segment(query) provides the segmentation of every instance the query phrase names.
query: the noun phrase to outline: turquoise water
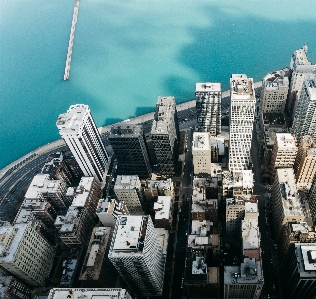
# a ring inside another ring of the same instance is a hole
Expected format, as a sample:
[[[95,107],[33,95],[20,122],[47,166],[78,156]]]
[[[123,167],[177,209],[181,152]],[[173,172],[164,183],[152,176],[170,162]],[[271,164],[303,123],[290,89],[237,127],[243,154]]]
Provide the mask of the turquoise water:
[[[65,112],[71,104],[80,103],[89,104],[98,127],[153,110],[158,95],[174,95],[178,103],[194,98],[195,82],[212,81],[222,83],[223,90],[228,88],[231,73],[244,73],[258,81],[269,71],[289,65],[291,54],[305,43],[309,46],[309,59],[316,64],[316,1],[178,1],[174,0],[154,1],[139,0],[131,1],[81,0],[80,5],[69,81],[63,82],[63,75],[73,10],[74,1],[58,0],[47,1],[33,0],[20,0],[10,1],[0,0],[0,169],[6,165],[39,146],[59,138],[55,123],[59,114]]]

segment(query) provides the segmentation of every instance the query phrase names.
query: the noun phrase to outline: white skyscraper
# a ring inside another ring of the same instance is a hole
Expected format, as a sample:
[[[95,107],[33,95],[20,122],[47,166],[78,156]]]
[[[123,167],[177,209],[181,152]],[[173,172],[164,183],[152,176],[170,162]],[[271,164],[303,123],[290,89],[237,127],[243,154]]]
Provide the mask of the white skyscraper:
[[[56,125],[57,125],[60,134],[70,149],[85,176],[93,176],[97,178],[99,182],[102,182],[103,176],[107,171],[109,158],[91,114],[88,105],[78,104],[70,106],[70,107],[66,113],[59,115]]]
[[[297,106],[294,119],[293,126],[293,130],[297,141],[306,135],[311,135],[315,142],[316,138],[316,75],[312,75],[304,81],[303,86]]]
[[[152,296],[161,295],[163,284],[164,262],[163,252],[153,224],[150,216],[119,216],[117,220],[115,229],[113,235],[108,257],[125,281],[128,286],[136,295],[147,296]]]
[[[196,104],[198,127],[198,132],[209,132],[211,136],[218,136],[221,132],[221,99],[222,95],[220,83],[196,83],[196,89],[195,93],[196,97]]]
[[[253,83],[253,79],[248,77],[244,74],[233,74],[230,80],[231,92],[230,126],[230,139],[229,162],[229,170],[234,172],[248,169],[250,158],[250,152],[254,118],[254,114],[256,101]]]

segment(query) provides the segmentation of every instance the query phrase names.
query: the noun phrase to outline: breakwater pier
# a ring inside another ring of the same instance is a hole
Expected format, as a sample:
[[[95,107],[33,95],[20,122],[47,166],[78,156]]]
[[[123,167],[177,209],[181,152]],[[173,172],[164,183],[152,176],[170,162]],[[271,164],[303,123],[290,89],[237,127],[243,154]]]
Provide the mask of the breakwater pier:
[[[68,47],[66,62],[65,70],[64,75],[64,80],[68,80],[69,79],[70,71],[70,67],[72,55],[72,53],[74,38],[75,29],[77,21],[79,8],[79,0],[76,0],[75,2],[73,15],[71,27],[69,42]]]

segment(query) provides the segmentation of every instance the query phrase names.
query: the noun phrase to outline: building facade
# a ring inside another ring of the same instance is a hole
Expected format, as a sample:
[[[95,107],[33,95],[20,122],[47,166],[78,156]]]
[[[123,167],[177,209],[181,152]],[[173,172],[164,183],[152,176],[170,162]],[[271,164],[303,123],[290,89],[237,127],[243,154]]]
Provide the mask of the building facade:
[[[229,153],[229,170],[233,172],[249,169],[250,165],[250,152],[254,119],[255,105],[256,101],[253,83],[253,79],[243,74],[241,75],[233,74],[230,80],[231,101],[230,112],[230,130]]]
[[[146,143],[143,131],[141,125],[136,125],[126,124],[122,123],[122,124],[113,125],[110,132],[109,139],[114,152],[116,158],[118,162],[117,174],[122,175],[138,175],[142,179],[149,178],[152,172]]]
[[[177,118],[177,113],[175,99],[174,97],[158,97],[154,119],[151,130],[151,133],[154,150],[160,174],[167,177],[175,175],[177,168],[178,155],[179,147],[179,130]]]
[[[93,176],[97,178],[100,183],[101,183],[108,170],[109,158],[108,154],[101,139],[100,133],[98,131],[89,109],[87,105],[78,104],[70,106],[66,113],[59,115],[56,125],[57,125],[59,132],[71,151],[85,176]]]
[[[197,83],[196,86],[195,96],[196,96],[197,125],[198,132],[209,132],[211,136],[218,136],[221,132],[221,96],[222,98],[221,83]]]
[[[192,155],[193,159],[194,173],[195,175],[202,174],[211,174],[211,155],[212,153],[210,143],[210,133],[208,132],[194,132],[193,134],[192,147]]]
[[[109,258],[117,270],[128,286],[128,288],[132,290],[135,295],[148,296],[154,296],[161,295],[163,286],[164,266],[164,259],[162,249],[150,216],[122,216],[118,218],[114,232],[109,253]]]

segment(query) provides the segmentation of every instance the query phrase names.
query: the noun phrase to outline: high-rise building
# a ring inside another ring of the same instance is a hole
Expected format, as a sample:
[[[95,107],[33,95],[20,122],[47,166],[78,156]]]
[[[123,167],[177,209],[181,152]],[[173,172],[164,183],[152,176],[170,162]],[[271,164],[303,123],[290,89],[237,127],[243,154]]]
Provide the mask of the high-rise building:
[[[241,230],[241,221],[243,220],[245,213],[245,202],[243,198],[226,198],[226,236],[228,237],[235,236],[239,234]]]
[[[0,232],[1,239],[0,256],[0,265],[8,271],[32,287],[45,286],[46,282],[51,270],[55,254],[55,250],[53,248],[36,230],[39,223],[38,221],[32,221],[25,224],[16,224],[12,226],[7,223],[3,225],[1,221]]]
[[[117,276],[117,272],[113,265],[108,258],[108,254],[112,235],[112,229],[109,227],[95,227],[93,230],[87,252],[84,260],[79,279],[83,287],[95,288],[106,287],[115,287],[116,283]]]
[[[109,139],[114,152],[116,158],[118,162],[117,174],[124,175],[138,175],[142,179],[151,177],[151,167],[146,143],[143,131],[141,125],[136,125],[128,124],[120,123],[122,124],[113,125],[110,132]]]
[[[210,133],[208,132],[194,132],[193,134],[192,147],[192,153],[194,170],[194,174],[210,174],[211,172],[211,156],[210,137]]]
[[[177,118],[177,113],[175,99],[174,97],[158,97],[154,119],[152,126],[151,131],[152,140],[155,153],[160,174],[164,176],[171,176],[175,175],[177,167],[178,156],[179,146],[179,130]]]
[[[296,141],[294,137],[289,133],[276,133],[275,143],[272,152],[271,163],[269,169],[270,174],[272,181],[274,178],[276,169],[281,168],[292,168],[294,164],[296,158],[297,150]]]
[[[262,82],[261,101],[262,109],[262,113],[283,113],[284,111],[287,99],[289,87],[288,71],[280,70],[270,73],[263,78]]]
[[[303,88],[303,83],[306,78],[316,69],[316,65],[312,65],[307,56],[308,47],[305,44],[301,49],[295,50],[291,57],[290,66],[292,72],[289,98],[287,106],[288,110],[294,119],[295,112],[301,92]]]
[[[198,132],[209,132],[211,136],[218,136],[221,132],[221,99],[222,95],[220,83],[196,83],[196,92],[195,90],[196,101],[197,121],[198,125],[197,126]]]
[[[101,139],[100,133],[98,131],[91,114],[88,105],[78,104],[76,105],[71,105],[67,112],[59,115],[58,119],[56,124],[59,130],[60,135],[64,140],[73,154],[82,171],[85,176],[93,176],[97,178],[100,183],[103,181],[103,176],[107,173],[109,160],[108,154]]]
[[[164,266],[165,261],[163,256],[163,252],[153,224],[150,216],[120,216],[117,221],[113,236],[109,253],[109,258],[121,276],[125,281],[127,285],[136,295],[147,296],[152,296],[161,295],[163,286]]]
[[[296,244],[291,244],[287,253],[284,264],[285,266],[281,271],[280,276],[282,280],[283,288],[284,298],[291,299],[303,298],[306,299],[314,299],[316,292],[316,243],[294,243]]]
[[[310,188],[314,177],[316,173],[316,148],[312,138],[308,135],[306,135],[301,138],[298,149],[297,156],[295,162],[294,167],[296,178],[296,183],[299,190],[308,191]]]
[[[297,140],[298,140],[305,135],[311,135],[314,140],[316,140],[316,74],[305,79],[303,83],[303,87],[298,101],[297,106],[294,117],[293,126],[293,131],[295,135]]]
[[[301,206],[295,182],[295,178],[293,168],[281,168],[276,170],[276,173],[274,183],[272,190],[271,202],[272,208],[273,218],[273,222],[275,234],[275,238],[279,239],[283,231],[286,227],[288,222],[301,222],[305,220],[305,216]]]
[[[233,172],[249,169],[250,165],[250,154],[255,108],[256,101],[253,83],[253,79],[243,74],[233,74],[230,80],[231,99],[230,114],[230,137],[229,160],[229,170]]]
[[[54,299],[67,298],[78,299],[83,298],[87,299],[104,298],[129,299],[133,299],[125,289],[117,288],[100,288],[96,289],[76,288],[77,289],[71,288],[54,288],[52,289],[51,289],[47,299]]]
[[[124,202],[128,210],[131,215],[139,215],[143,214],[143,210],[142,206],[144,197],[142,193],[141,183],[137,175],[120,175],[122,176],[117,176],[116,181],[114,187],[114,191],[117,197],[120,202]]]
[[[3,276],[0,273],[0,298],[5,299],[31,299],[32,288],[31,288],[27,285],[15,277],[10,274]]]

